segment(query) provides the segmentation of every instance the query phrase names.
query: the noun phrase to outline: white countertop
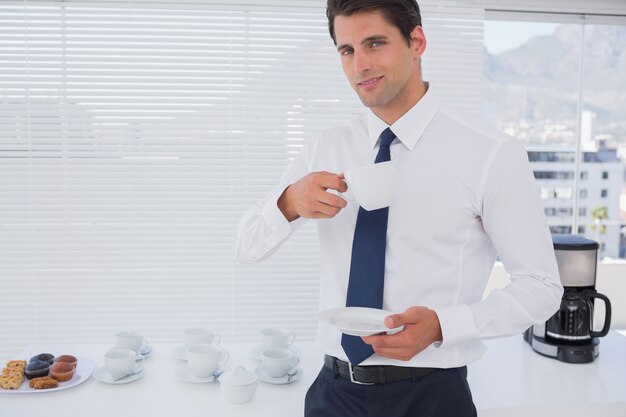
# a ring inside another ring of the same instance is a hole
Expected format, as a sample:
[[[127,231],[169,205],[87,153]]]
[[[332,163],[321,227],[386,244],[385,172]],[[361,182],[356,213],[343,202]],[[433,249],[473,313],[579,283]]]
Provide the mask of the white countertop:
[[[523,340],[522,336],[487,341],[488,351],[480,360],[468,366],[468,378],[479,413],[481,417],[498,417],[503,416],[520,417],[539,416],[562,417],[582,416],[589,417],[626,417],[626,335],[612,330],[606,337],[600,339],[599,356],[593,362],[585,364],[569,364],[539,355]]]
[[[229,404],[222,399],[218,383],[196,384],[179,381],[173,373],[182,362],[173,357],[174,344],[155,344],[151,355],[146,361],[144,375],[137,381],[124,385],[108,385],[91,378],[82,384],[63,391],[28,394],[0,394],[0,416],[28,416],[41,415],[52,416],[80,415],[113,417],[136,416],[167,417],[183,415],[187,417],[203,416],[290,417],[302,416],[305,393],[322,366],[322,355],[311,342],[295,344],[303,354],[299,365],[303,370],[302,378],[288,385],[271,385],[260,382],[254,399],[251,403],[240,405]],[[581,416],[626,417],[626,337],[613,331],[600,342],[600,356],[591,364],[567,364],[538,355],[523,341],[522,336],[487,341],[489,350],[481,360],[469,366],[469,381],[480,417],[529,416],[571,417]],[[31,345],[19,356],[25,360],[36,353],[70,354],[93,359],[97,367],[103,365],[103,355],[110,346],[98,344],[68,345]],[[258,364],[249,353],[254,344],[223,344],[230,354],[229,368],[241,364],[253,371]]]

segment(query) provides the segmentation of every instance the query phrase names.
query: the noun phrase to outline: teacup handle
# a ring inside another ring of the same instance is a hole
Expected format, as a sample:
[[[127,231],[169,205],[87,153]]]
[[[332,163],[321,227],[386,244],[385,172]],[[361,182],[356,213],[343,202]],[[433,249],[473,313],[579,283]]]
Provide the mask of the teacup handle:
[[[292,359],[292,363],[290,369],[292,369],[296,367],[299,363],[300,360],[299,357],[293,357]]]
[[[294,342],[296,337],[295,332],[290,332],[288,336],[287,346],[291,346]]]
[[[214,339],[211,344],[218,345],[221,343],[221,335],[217,334],[214,335]]]
[[[349,185],[347,189],[345,192],[341,192],[337,191],[338,195],[346,200],[353,202],[357,201],[354,195],[350,190]],[[347,181],[346,184],[347,186]]]
[[[219,365],[220,367],[226,364],[228,361],[230,357],[229,352],[225,351],[222,351],[221,354],[222,358],[219,362]]]
[[[143,355],[137,355],[135,362],[135,367],[133,368],[133,372],[138,372],[139,369],[143,367],[143,365],[145,358]]]

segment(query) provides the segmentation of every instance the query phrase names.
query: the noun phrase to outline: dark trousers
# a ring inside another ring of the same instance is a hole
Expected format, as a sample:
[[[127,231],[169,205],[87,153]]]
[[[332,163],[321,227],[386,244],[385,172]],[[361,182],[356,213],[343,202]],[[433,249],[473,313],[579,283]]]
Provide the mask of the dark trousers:
[[[473,417],[477,414],[467,381],[467,367],[437,370],[417,379],[376,385],[360,385],[338,376],[324,366],[307,392],[305,400],[305,417]]]

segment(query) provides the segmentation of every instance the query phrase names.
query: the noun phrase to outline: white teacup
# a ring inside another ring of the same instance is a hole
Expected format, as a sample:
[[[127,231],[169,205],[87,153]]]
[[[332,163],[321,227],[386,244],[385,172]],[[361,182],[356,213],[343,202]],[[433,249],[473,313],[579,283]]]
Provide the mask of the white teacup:
[[[265,328],[260,331],[261,337],[261,342],[264,347],[269,348],[286,348],[293,344],[296,337],[295,333],[283,328]]]
[[[199,344],[188,347],[187,351],[188,367],[196,377],[202,378],[210,376],[213,372],[226,363],[229,359],[229,353],[213,345],[205,344]]]
[[[348,189],[345,193],[339,193],[345,198],[351,201],[355,201],[366,210],[371,211],[386,207],[390,205],[395,195],[397,179],[397,165],[396,161],[386,161],[357,168],[356,168],[343,173]]]
[[[111,348],[104,356],[105,367],[113,379],[118,379],[135,372],[139,372],[143,363],[143,357],[137,361],[136,352],[130,349]]]
[[[293,355],[291,351],[287,349],[271,348],[265,350],[261,355],[263,367],[271,377],[277,378],[286,375],[289,371],[297,366],[299,362],[299,358]]]
[[[221,336],[217,334],[211,332],[205,328],[201,327],[191,327],[183,330],[184,336],[185,346],[189,347],[190,346],[200,344],[210,344],[219,345],[221,341]]]
[[[134,331],[120,331],[115,334],[115,346],[120,349],[130,349],[134,351],[139,354],[141,353],[141,350],[144,343],[144,338],[138,332]]]

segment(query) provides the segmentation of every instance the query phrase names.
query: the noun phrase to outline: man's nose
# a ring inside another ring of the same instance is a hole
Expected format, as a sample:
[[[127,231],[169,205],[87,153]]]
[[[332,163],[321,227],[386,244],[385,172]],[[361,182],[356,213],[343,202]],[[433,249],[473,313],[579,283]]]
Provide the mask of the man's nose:
[[[367,71],[371,69],[371,62],[370,58],[366,53],[362,52],[354,52],[354,68],[357,73],[362,73]]]

